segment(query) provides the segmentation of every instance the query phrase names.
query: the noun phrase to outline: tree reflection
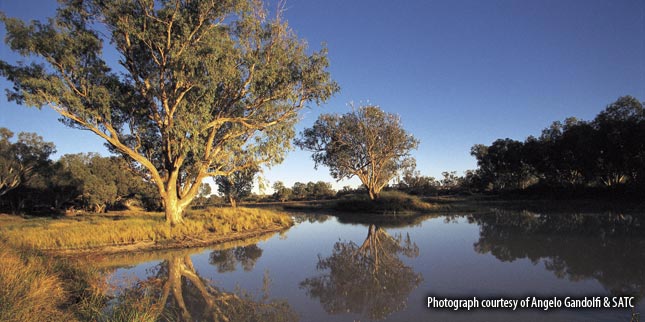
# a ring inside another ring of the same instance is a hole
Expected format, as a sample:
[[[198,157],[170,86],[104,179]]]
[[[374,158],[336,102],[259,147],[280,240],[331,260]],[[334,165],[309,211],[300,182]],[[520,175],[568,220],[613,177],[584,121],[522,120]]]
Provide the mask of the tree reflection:
[[[490,253],[502,261],[513,261],[517,259],[528,258],[535,264],[542,261],[547,269],[560,278],[566,278],[572,280],[595,279],[613,294],[645,295],[645,222],[638,216],[619,214],[592,215],[578,214],[569,215],[563,214],[545,215],[528,212],[512,213],[497,210],[494,214],[482,215],[470,215],[469,220],[480,225],[480,239],[473,246],[478,253]]]
[[[319,257],[317,268],[322,271],[329,271],[321,275],[301,281],[301,287],[305,289],[310,297],[319,299],[324,309],[331,314],[348,312],[361,314],[367,316],[371,319],[382,319],[394,312],[404,309],[410,292],[419,285],[422,280],[421,274],[416,273],[399,259],[399,253],[408,257],[416,257],[420,253],[416,244],[411,242],[409,235],[404,239],[401,235],[391,236],[384,230],[375,225],[369,225],[367,237],[361,246],[351,242],[336,242],[331,257],[323,258]]]
[[[221,273],[235,271],[237,263],[240,263],[242,267],[245,271],[249,271],[253,269],[258,258],[262,256],[263,250],[254,244],[254,245],[236,247],[223,250],[217,250],[210,253],[210,264],[216,266],[218,272]]]
[[[231,293],[222,291],[215,287],[208,281],[199,276],[194,267],[190,256],[186,255],[168,256],[168,257],[153,270],[152,276],[121,292],[128,296],[120,296],[122,302],[130,301],[149,302],[145,314],[149,315],[154,314],[154,320],[171,321],[290,321],[297,320],[296,314],[285,301],[269,301],[267,294],[260,300],[242,292]],[[261,255],[262,250],[257,248],[246,247],[248,249],[254,249],[255,259]],[[118,303],[115,307],[126,305],[129,303]],[[244,249],[245,247],[237,247],[236,249]],[[269,282],[265,278],[265,285]]]
[[[301,223],[305,222],[312,223],[323,223],[330,219],[331,217],[332,216],[328,215],[322,213],[302,212],[293,212],[295,213],[291,213],[293,219],[294,219],[295,223]]]

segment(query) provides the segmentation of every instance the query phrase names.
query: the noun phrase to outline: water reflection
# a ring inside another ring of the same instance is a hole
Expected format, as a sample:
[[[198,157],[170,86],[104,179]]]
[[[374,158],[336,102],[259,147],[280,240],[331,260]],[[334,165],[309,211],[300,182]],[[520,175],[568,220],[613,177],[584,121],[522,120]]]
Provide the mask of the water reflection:
[[[304,222],[313,223],[323,223],[334,217],[329,215],[321,213],[320,213],[295,212],[291,214],[293,219],[294,219],[295,223],[299,224]]]
[[[216,266],[218,273],[231,272],[235,271],[238,263],[240,264],[245,271],[250,271],[254,268],[256,261],[262,256],[263,250],[255,244],[253,245],[243,246],[221,250],[216,250],[210,253],[209,260],[210,264]]]
[[[153,268],[148,270],[146,279],[137,281],[131,285],[119,290],[115,303],[111,306],[112,314],[119,316],[119,311],[127,311],[136,306],[140,312],[136,315],[145,314],[150,320],[167,321],[295,321],[299,318],[286,301],[271,300],[268,295],[269,281],[268,272],[265,273],[263,294],[259,299],[247,292],[239,289],[234,292],[227,292],[215,287],[213,282],[200,276],[194,266],[189,251],[174,251],[157,254],[162,257],[162,261]],[[263,250],[255,244],[214,251],[210,253],[210,262],[220,271],[234,271],[238,262],[246,270],[252,269]]]
[[[324,258],[319,257],[317,267],[318,271],[326,271],[321,275],[306,279],[300,283],[301,288],[305,289],[310,297],[319,300],[326,312],[331,314],[352,312],[363,315],[373,319],[382,319],[394,312],[400,311],[406,307],[408,295],[422,282],[422,276],[401,261],[399,255],[410,257],[415,257],[419,255],[419,247],[411,241],[408,234],[404,239],[401,235],[391,236],[383,229],[373,224],[368,226],[368,234],[362,245],[358,245],[353,242],[339,242],[335,243],[331,256]]]
[[[425,214],[418,214],[408,215],[404,214],[399,216],[395,215],[389,215],[371,214],[367,215],[363,213],[337,213],[337,221],[343,224],[350,224],[377,225],[383,228],[397,228],[418,226],[425,221],[432,218],[445,217],[446,214],[433,213]],[[457,216],[452,214],[448,215],[452,217]]]
[[[616,295],[627,294],[645,296],[645,224],[641,217],[621,214],[586,215],[582,214],[538,214],[530,212],[512,212],[498,210],[491,214],[469,216],[469,221],[480,226],[479,240],[474,244],[474,249],[479,253],[489,253],[505,263],[526,257],[536,264],[542,260],[546,269],[552,272],[558,277],[576,281],[586,279],[595,279],[609,292]]]

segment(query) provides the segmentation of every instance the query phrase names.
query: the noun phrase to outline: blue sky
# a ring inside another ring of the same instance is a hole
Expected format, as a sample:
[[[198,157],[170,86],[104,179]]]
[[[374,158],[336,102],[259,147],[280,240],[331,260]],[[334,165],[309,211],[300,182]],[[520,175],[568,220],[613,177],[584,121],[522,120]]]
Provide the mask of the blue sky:
[[[497,138],[525,139],[529,135],[536,135],[553,121],[572,116],[588,120],[621,95],[631,95],[645,101],[645,0],[553,0],[533,1],[511,0],[498,1],[480,0],[427,1],[288,0],[284,17],[300,37],[306,39],[312,49],[318,49],[323,42],[328,44],[331,76],[340,84],[342,90],[324,105],[303,111],[298,131],[312,124],[320,113],[343,113],[349,111],[348,102],[376,104],[388,112],[400,114],[404,127],[422,141],[414,155],[421,174],[440,177],[442,171],[462,171],[476,167],[475,160],[469,155],[470,147],[478,143],[489,144]],[[0,98],[0,125],[15,131],[37,132],[57,146],[59,154],[96,151],[106,154],[101,141],[90,133],[65,127],[57,121],[58,115],[47,109],[39,110],[9,104],[3,94]],[[265,177],[271,182],[281,180],[290,185],[297,181],[333,181],[325,167],[315,171],[309,153],[297,150],[290,153],[283,164],[265,171]],[[0,10],[8,15],[29,19],[40,19],[52,15],[56,5],[55,1],[0,0]],[[0,48],[0,58],[15,61],[15,55],[3,44]],[[357,180],[334,183],[335,188],[358,184]],[[2,78],[0,85],[3,89],[11,85]]]

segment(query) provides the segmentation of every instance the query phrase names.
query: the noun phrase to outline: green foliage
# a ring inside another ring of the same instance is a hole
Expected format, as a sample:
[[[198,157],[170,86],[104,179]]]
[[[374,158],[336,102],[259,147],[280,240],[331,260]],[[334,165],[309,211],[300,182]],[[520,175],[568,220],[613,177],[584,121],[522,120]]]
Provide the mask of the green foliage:
[[[397,186],[398,189],[406,192],[413,195],[429,195],[434,193],[437,191],[440,184],[434,177],[422,176],[419,171],[406,171]]]
[[[307,196],[307,184],[306,184],[299,182],[295,182],[293,186],[292,187],[292,191],[294,199],[305,199]]]
[[[268,21],[261,1],[247,0],[220,1],[91,1],[65,1],[55,17],[45,22],[26,23],[15,18],[1,17],[7,31],[5,41],[10,49],[32,61],[14,65],[0,60],[0,74],[15,85],[8,95],[10,100],[36,107],[49,106],[61,115],[64,124],[89,130],[104,139],[113,150],[140,165],[141,175],[155,183],[166,208],[167,220],[172,223],[182,222],[181,215],[197,194],[202,180],[209,176],[226,175],[249,165],[272,164],[279,163],[290,146],[299,112],[308,102],[325,102],[338,88],[326,70],[328,65],[325,48],[309,55],[305,44],[278,18]],[[104,38],[116,50],[123,73],[112,71],[118,62],[106,61],[103,53],[108,45]]]
[[[273,196],[274,199],[279,201],[284,202],[291,199],[293,193],[291,189],[287,187],[285,187],[283,182],[282,181],[278,181],[274,183],[272,187],[274,191]]]
[[[13,136],[13,132],[12,132],[6,128],[0,128],[0,197],[16,187],[20,184],[20,165],[15,155],[13,144],[9,141]]]
[[[320,115],[312,128],[305,129],[294,143],[301,148],[313,152],[312,157],[316,166],[324,165],[330,168],[331,175],[338,180],[357,176],[367,188],[371,199],[376,198],[384,186],[401,171],[413,167],[415,161],[410,155],[410,151],[417,148],[419,142],[404,130],[398,116],[382,111],[378,106],[362,106],[344,115],[326,114]]]
[[[520,189],[526,187],[531,177],[533,169],[524,158],[524,143],[506,138],[508,139],[497,139],[491,146],[475,145],[471,150],[471,154],[477,158],[480,169],[486,177],[491,178],[491,183],[496,190],[513,189]]]
[[[34,133],[29,133],[21,132],[15,142],[11,142],[13,135],[11,131],[5,128],[0,128],[0,205],[7,203],[11,205],[12,211],[17,212],[22,210],[28,201],[34,202],[40,199],[36,192],[41,191],[46,188],[51,162],[48,157],[55,152],[55,147],[53,143],[44,141],[42,137]]]
[[[335,209],[343,211],[378,214],[396,215],[401,213],[410,212],[421,212],[435,209],[432,205],[422,201],[419,197],[410,195],[397,191],[383,191],[377,200],[371,200],[363,195],[349,195],[337,201]]]
[[[141,199],[154,198],[155,192],[153,187],[138,176],[134,176],[129,166],[123,159],[114,157],[103,157],[94,153],[84,154],[63,155],[55,165],[55,172],[52,178],[52,187],[61,194],[58,203],[70,203],[84,209],[101,212],[118,203],[129,203],[135,198]]]
[[[612,187],[626,184],[640,186],[645,185],[645,116],[642,103],[630,96],[620,98],[598,114],[594,120],[589,122],[568,117],[564,122],[555,122],[542,131],[540,138],[530,137],[523,142],[511,140],[496,140],[491,146],[475,145],[470,153],[477,158],[479,168],[476,176],[483,190],[489,187],[494,190],[515,189],[523,189],[538,181],[550,187],[559,188],[569,188],[579,186],[591,187],[596,186]]]
[[[209,183],[202,183],[198,194],[194,201],[194,206],[198,207],[202,207],[206,206],[209,202],[209,197],[210,197],[212,193],[212,189]]]
[[[299,200],[315,200],[326,199],[334,197],[336,193],[329,182],[319,181],[317,182],[309,182],[306,184],[299,182],[294,183],[291,189],[292,193],[292,199]]]
[[[230,176],[219,176],[215,179],[218,186],[218,192],[224,196],[234,208],[240,200],[250,195],[253,187],[253,180],[259,169],[253,167],[233,172]]]

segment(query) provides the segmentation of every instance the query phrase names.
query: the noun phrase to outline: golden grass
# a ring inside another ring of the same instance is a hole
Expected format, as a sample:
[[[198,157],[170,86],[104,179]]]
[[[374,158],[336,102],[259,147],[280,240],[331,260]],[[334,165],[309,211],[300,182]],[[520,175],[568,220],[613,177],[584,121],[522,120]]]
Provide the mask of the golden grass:
[[[117,245],[127,245],[139,242],[154,242],[179,241],[194,238],[198,239],[229,235],[235,233],[247,231],[286,228],[293,224],[292,219],[287,215],[264,209],[238,208],[213,208],[205,210],[189,212],[183,224],[172,227],[166,223],[162,213],[138,212],[116,212],[105,215],[98,214],[56,219],[43,218],[25,219],[17,217],[12,221],[5,216],[0,216],[0,236],[15,247],[47,250],[64,249],[81,249]]]
[[[231,235],[239,232],[285,228],[293,224],[291,217],[268,210],[240,208],[236,209],[222,208],[188,213],[184,224],[171,227],[166,223],[161,213],[134,212],[120,212],[107,215],[91,215],[58,219],[36,218],[29,219],[0,214],[0,321],[101,321],[154,321],[156,316],[149,305],[138,298],[105,312],[109,297],[105,296],[106,287],[97,268],[79,264],[71,259],[43,255],[38,249],[70,249],[147,242],[158,242]]]
[[[18,321],[22,322],[35,321],[65,321],[74,320],[74,316],[61,309],[67,298],[67,293],[63,286],[63,282],[56,272],[54,262],[41,256],[23,253],[22,255],[7,247],[1,247],[0,254],[0,321]]]

